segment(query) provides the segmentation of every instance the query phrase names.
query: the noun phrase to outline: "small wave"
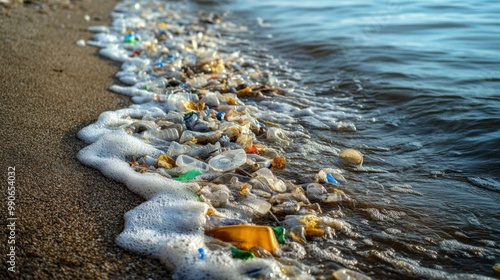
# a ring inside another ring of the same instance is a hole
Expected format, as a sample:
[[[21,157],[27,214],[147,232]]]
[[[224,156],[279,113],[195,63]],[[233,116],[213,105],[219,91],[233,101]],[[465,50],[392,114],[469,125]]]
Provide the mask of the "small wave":
[[[470,177],[466,179],[475,186],[492,191],[499,192],[500,192],[500,183],[490,178]]]

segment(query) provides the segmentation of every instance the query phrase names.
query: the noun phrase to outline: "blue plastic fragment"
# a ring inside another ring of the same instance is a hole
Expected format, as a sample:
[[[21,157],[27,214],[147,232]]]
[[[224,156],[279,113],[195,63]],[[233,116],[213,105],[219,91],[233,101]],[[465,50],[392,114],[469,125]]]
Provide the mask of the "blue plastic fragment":
[[[204,260],[205,258],[206,257],[204,248],[199,248],[198,250],[199,254],[199,258],[200,260]]]
[[[333,177],[329,172],[326,176],[327,181],[334,184],[339,184],[340,186],[341,182],[340,182]]]
[[[217,119],[219,120],[223,120],[225,117],[225,113],[223,112],[218,112],[217,115]]]

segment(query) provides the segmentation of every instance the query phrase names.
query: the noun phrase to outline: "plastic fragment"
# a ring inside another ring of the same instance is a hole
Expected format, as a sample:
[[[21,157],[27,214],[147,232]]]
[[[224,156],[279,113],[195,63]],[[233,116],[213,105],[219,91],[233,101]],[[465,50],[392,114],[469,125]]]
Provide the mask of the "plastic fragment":
[[[139,165],[152,166],[154,166],[155,165],[157,160],[154,158],[148,155],[145,156],[140,158],[137,161]]]
[[[256,146],[252,144],[250,148],[245,151],[249,154],[257,154],[258,156],[259,152]]]
[[[136,44],[138,40],[138,39],[135,34],[134,32],[131,32],[127,34],[124,38],[124,42],[127,43]]]
[[[202,174],[204,174],[198,169],[193,169],[183,173],[183,174],[176,177],[171,178],[178,181],[187,181],[192,179]]]
[[[337,184],[341,184],[340,182],[335,179],[332,175],[333,174],[328,173],[326,176],[327,181],[330,183]]]
[[[160,168],[170,169],[176,166],[176,161],[172,158],[169,156],[165,154],[163,154],[158,157],[156,164],[157,167]]]
[[[326,231],[320,228],[321,220],[320,218],[314,215],[304,215],[299,221],[304,227],[306,234],[306,236],[320,237],[324,235]]]
[[[199,257],[197,257],[201,260],[205,260],[206,255],[205,252],[204,248],[200,248],[198,249]]]
[[[232,256],[232,257],[238,259],[247,260],[251,259],[255,257],[254,253],[252,252],[247,251],[238,249],[234,247],[232,247],[230,248]]]
[[[250,250],[252,247],[259,246],[265,249],[271,253],[279,249],[279,245],[273,231],[270,227],[266,226],[243,224],[242,225],[224,226],[216,228],[210,231],[213,236],[221,240],[234,243],[237,248],[244,250]]]
[[[286,229],[282,226],[274,226],[276,227],[272,227],[274,233],[279,244],[284,244],[285,242]]]
[[[175,162],[177,166],[192,169],[198,169],[203,172],[207,172],[209,168],[207,164],[190,156],[186,155],[179,155],[176,160]]]
[[[236,169],[242,165],[246,162],[246,155],[245,151],[241,149],[233,150],[223,153],[212,158],[208,163],[210,167],[216,171],[225,172]]]

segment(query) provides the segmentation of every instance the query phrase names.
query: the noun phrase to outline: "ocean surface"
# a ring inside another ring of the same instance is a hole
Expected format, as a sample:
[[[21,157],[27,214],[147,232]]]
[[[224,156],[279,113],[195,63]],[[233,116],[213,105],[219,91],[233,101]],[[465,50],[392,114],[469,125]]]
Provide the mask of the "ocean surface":
[[[209,12],[221,15],[222,20],[244,27],[240,31],[220,34],[227,52],[240,51],[250,56],[279,80],[283,88],[293,91],[293,95],[282,100],[260,102],[261,116],[283,124],[287,130],[297,130],[310,136],[296,139],[284,150],[288,165],[278,176],[304,184],[313,180],[316,170],[327,167],[342,169],[348,182],[342,189],[353,200],[334,206],[325,206],[323,211],[332,217],[347,220],[352,227],[350,234],[339,233],[335,239],[316,243],[336,257],[320,255],[305,257],[300,261],[317,269],[333,270],[346,266],[377,279],[478,279],[495,276],[492,267],[500,261],[500,50],[500,1],[480,1],[473,3],[450,1],[296,1],[271,0],[265,1],[222,0],[218,1],[187,1],[187,13]],[[356,168],[344,165],[338,158],[338,152],[345,148],[356,148],[364,154],[364,166]],[[292,119],[281,122],[279,118]]]

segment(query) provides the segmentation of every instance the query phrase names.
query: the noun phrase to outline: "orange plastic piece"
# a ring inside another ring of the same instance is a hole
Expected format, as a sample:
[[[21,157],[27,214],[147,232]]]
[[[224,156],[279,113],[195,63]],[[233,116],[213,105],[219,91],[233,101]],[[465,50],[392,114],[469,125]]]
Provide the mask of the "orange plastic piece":
[[[272,166],[272,167],[281,169],[285,168],[286,164],[286,161],[284,157],[277,157],[273,159],[271,164]]]
[[[246,153],[251,154],[257,154],[258,156],[259,152],[256,146],[254,145],[252,145],[248,150],[247,148]]]
[[[236,225],[219,227],[212,230],[211,233],[213,236],[221,240],[234,243],[237,248],[244,250],[250,250],[252,247],[259,246],[265,249],[271,253],[279,249],[279,245],[274,233],[271,227],[264,226],[243,224],[244,225]]]

